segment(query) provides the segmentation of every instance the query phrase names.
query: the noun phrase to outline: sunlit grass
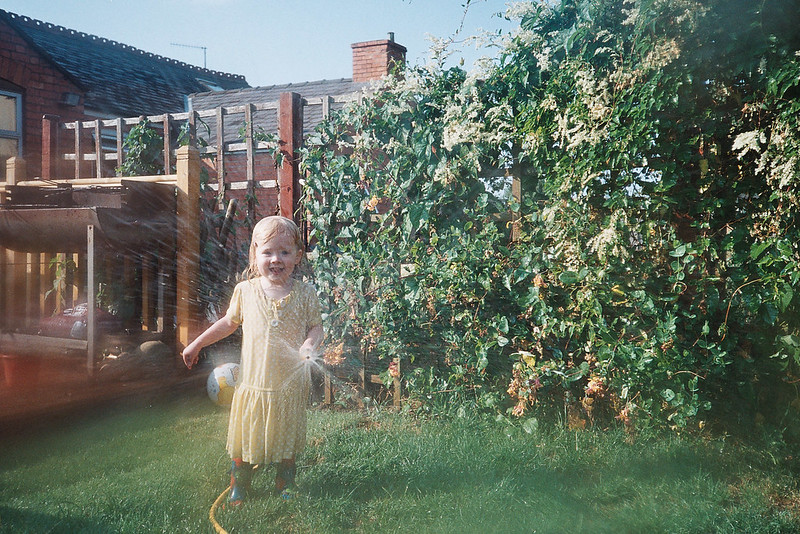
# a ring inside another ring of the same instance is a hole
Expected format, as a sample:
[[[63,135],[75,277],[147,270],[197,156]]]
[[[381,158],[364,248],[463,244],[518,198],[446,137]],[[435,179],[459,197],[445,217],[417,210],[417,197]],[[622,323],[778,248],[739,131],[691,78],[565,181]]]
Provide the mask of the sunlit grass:
[[[273,471],[265,467],[255,474],[252,497],[243,508],[218,511],[217,520],[230,532],[728,532],[798,532],[800,524],[797,514],[798,486],[788,464],[756,445],[732,444],[730,440],[663,435],[638,438],[630,444],[621,431],[571,431],[542,423],[535,434],[499,423],[473,420],[417,421],[385,411],[357,412],[311,410],[309,418],[309,447],[299,462],[300,498],[288,503],[271,496]],[[226,414],[200,395],[151,405],[119,406],[104,414],[0,439],[0,532],[214,532],[207,515],[212,502],[225,487],[228,460],[224,452]]]

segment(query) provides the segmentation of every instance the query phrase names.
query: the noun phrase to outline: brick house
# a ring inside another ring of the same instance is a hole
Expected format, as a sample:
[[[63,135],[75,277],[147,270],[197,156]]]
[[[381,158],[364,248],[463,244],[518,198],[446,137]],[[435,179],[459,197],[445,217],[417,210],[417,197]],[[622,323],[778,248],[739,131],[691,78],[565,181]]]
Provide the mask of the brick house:
[[[55,115],[63,122],[182,112],[186,109],[186,99],[189,94],[202,91],[247,88],[248,84],[243,76],[205,69],[153,54],[113,41],[0,10],[0,182],[5,178],[5,160],[12,156],[23,157],[27,163],[27,176],[41,176],[43,117]]]

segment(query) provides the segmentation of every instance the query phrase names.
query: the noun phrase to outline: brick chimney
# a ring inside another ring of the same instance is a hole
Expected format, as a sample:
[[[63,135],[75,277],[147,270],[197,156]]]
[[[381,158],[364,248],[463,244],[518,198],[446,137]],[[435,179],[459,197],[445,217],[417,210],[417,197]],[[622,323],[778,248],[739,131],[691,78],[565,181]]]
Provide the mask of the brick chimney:
[[[390,73],[395,64],[403,65],[405,61],[407,48],[394,42],[394,32],[389,32],[388,39],[354,43],[351,46],[353,53],[353,82],[360,82],[376,80]]]

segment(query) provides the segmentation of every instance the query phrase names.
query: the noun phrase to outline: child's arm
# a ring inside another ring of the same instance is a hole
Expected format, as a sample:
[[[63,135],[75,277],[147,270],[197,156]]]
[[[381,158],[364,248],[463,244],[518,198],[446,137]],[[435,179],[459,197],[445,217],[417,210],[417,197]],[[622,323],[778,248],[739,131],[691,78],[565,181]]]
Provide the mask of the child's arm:
[[[318,325],[311,328],[308,333],[306,339],[300,348],[300,355],[308,358],[315,353],[322,341],[324,333],[322,325]]]
[[[190,369],[198,360],[200,349],[217,342],[235,332],[239,325],[231,320],[228,316],[224,316],[215,322],[186,347],[182,352],[183,359],[186,366]]]

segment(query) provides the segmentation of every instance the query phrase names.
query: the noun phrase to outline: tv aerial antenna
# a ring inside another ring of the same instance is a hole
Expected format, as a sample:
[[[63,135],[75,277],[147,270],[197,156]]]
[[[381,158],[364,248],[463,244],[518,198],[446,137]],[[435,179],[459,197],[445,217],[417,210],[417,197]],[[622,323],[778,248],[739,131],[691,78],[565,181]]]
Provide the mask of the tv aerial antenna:
[[[202,49],[203,53],[203,68],[205,69],[207,68],[206,63],[206,57],[207,47],[205,46],[192,45],[186,44],[176,43],[172,42],[174,43],[169,43],[173,46],[196,49]]]

